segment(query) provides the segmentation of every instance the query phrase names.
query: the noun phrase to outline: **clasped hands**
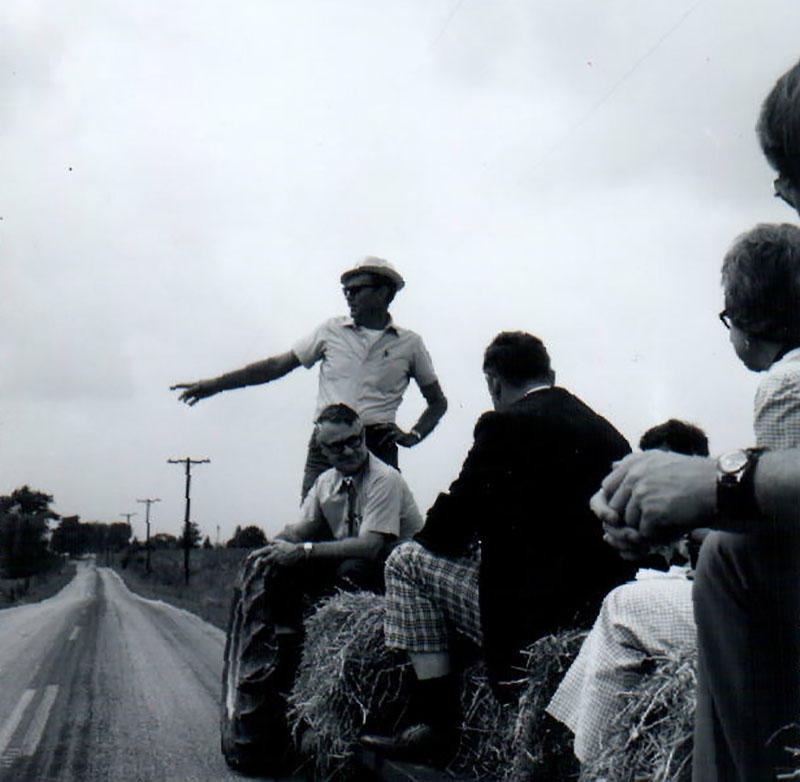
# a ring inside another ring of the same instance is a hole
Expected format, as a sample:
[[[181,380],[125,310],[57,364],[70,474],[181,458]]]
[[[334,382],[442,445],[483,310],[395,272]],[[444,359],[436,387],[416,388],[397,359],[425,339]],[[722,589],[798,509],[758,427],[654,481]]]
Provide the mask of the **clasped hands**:
[[[714,512],[716,501],[716,466],[714,460],[701,457],[690,457],[662,451],[649,451],[630,455],[615,464],[611,473],[605,478],[599,491],[591,498],[590,507],[603,523],[604,540],[625,559],[634,560],[646,555],[652,546],[677,539],[689,530],[706,525]]]

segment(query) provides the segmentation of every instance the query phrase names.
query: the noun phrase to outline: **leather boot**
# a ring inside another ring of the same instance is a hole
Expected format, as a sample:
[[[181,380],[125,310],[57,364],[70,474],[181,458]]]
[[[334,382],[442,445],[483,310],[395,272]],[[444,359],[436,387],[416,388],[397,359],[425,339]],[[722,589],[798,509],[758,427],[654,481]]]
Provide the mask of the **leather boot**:
[[[455,675],[416,681],[411,697],[409,708],[410,726],[391,735],[364,734],[360,739],[361,745],[388,759],[424,763],[440,767],[446,766],[454,757],[458,744],[458,727],[460,723],[460,681]]]

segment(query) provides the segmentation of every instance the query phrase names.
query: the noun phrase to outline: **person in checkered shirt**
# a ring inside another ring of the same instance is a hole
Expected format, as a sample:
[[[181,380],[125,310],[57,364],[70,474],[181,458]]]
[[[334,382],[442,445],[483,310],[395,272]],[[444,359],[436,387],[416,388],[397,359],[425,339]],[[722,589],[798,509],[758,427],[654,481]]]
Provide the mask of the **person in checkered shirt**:
[[[756,425],[760,435],[776,450],[737,449],[712,460],[651,453],[625,459],[605,478],[591,505],[603,524],[607,542],[624,556],[633,557],[648,543],[674,538],[695,527],[707,525],[715,528],[702,545],[693,592],[694,612],[697,625],[699,664],[693,764],[693,782],[759,782],[796,775],[797,761],[784,747],[797,745],[798,737],[788,733],[800,723],[800,528],[800,452],[796,440],[796,388],[791,380],[792,353],[800,344],[795,338],[800,306],[796,273],[756,303],[759,313],[740,308],[742,292],[726,285],[726,310],[720,315],[729,327],[736,354],[751,368],[767,372],[756,401]],[[774,194],[800,213],[800,66],[799,62],[779,79],[763,104],[757,130],[764,154],[778,173]],[[776,415],[779,406],[767,403],[778,398],[791,415]],[[783,241],[794,243],[791,230],[782,229]]]
[[[678,649],[692,649],[696,644],[696,630],[692,609],[690,567],[674,567],[665,573],[663,569],[640,572],[636,580],[615,588],[606,596],[594,625],[547,707],[547,712],[575,733],[574,754],[582,764],[590,763],[599,755],[614,719],[625,705],[625,692],[630,692],[652,669],[653,658]],[[647,430],[640,439],[640,451],[659,450],[698,456],[709,456],[707,436],[700,428],[684,421],[671,419]]]

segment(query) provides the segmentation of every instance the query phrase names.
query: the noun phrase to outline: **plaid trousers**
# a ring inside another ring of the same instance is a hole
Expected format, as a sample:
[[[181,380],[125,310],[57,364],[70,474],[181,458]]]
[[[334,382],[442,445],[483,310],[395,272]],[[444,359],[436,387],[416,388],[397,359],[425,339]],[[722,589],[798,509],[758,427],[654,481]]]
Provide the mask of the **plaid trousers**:
[[[598,616],[578,655],[564,677],[546,709],[549,714],[569,727],[575,733],[574,754],[584,764],[600,755],[612,720],[626,703],[626,696],[646,675],[652,658],[679,649],[689,649],[696,646],[696,632],[692,604],[692,582],[687,579],[669,577],[665,576],[630,582],[613,589],[605,598]]]
[[[482,637],[479,603],[479,557],[447,557],[434,554],[415,541],[409,541],[395,548],[387,560],[385,569],[386,591],[386,610],[384,624],[387,646],[405,650],[412,653],[448,651],[453,632],[461,633],[480,646]]]

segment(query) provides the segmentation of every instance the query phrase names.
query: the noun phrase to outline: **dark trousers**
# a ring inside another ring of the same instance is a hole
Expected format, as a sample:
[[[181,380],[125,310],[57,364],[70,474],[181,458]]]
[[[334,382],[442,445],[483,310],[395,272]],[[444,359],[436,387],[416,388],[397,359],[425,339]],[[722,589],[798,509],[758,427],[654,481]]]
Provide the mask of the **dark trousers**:
[[[353,558],[341,561],[325,562],[318,560],[311,562],[301,562],[290,567],[274,566],[267,570],[265,593],[271,618],[274,625],[301,629],[303,617],[318,599],[339,590],[347,591],[364,590],[380,593],[384,592],[384,558],[373,561]]]
[[[715,532],[704,541],[700,554],[694,587],[694,609],[698,631],[699,673],[693,773],[693,782],[760,782],[775,779],[775,769],[781,766],[794,767],[784,745],[799,746],[777,732],[800,719],[800,535],[742,535]]]
[[[313,433],[308,445],[307,459],[305,464],[301,495],[301,500],[305,498],[318,476],[332,466],[321,449],[316,443]],[[365,426],[365,439],[368,449],[381,460],[393,467],[398,468],[398,446],[393,442],[386,444],[381,442],[386,432],[379,424]]]

